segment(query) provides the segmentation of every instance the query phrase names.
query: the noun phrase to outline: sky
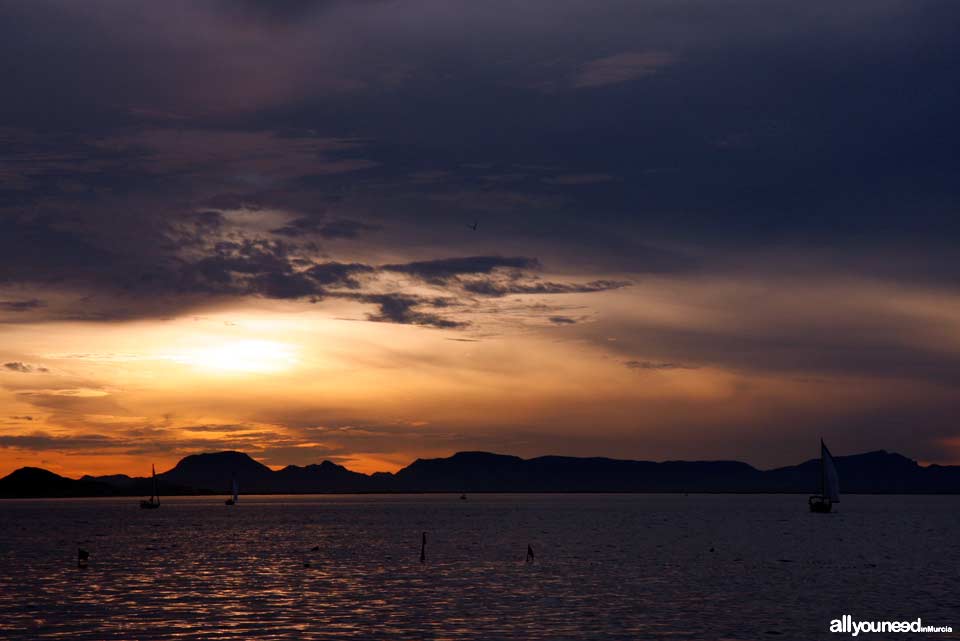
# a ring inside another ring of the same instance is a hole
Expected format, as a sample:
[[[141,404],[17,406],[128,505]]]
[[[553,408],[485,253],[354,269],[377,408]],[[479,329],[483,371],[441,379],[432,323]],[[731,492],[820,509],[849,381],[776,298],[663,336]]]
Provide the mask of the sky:
[[[474,449],[528,456],[551,454],[647,459],[738,459],[765,468],[816,457],[821,436],[837,455],[887,448],[925,462],[960,463],[960,180],[959,4],[945,0],[853,0],[833,5],[780,0],[523,0],[58,1],[0,2],[0,475],[29,464],[72,476],[167,469],[185,454],[237,448],[274,467],[331,460],[358,471],[395,470],[415,459]]]

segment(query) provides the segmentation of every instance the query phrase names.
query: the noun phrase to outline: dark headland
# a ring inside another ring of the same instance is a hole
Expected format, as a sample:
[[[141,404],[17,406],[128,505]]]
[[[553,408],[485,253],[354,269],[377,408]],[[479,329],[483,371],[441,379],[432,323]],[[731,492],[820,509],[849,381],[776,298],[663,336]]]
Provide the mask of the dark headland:
[[[817,487],[819,460],[813,459],[797,465],[763,471],[738,461],[676,461],[658,462],[550,456],[529,459],[482,452],[461,452],[447,458],[419,459],[395,473],[361,474],[329,461],[303,467],[291,465],[275,471],[238,451],[188,455],[173,468],[157,475],[161,495],[226,493],[235,474],[244,493],[503,492],[697,492],[720,493],[810,493]],[[960,466],[922,465],[900,454],[878,451],[835,458],[844,493],[899,493],[960,494]],[[150,495],[150,479],[118,475],[70,479],[39,468],[24,467],[0,480],[0,498],[111,496]]]

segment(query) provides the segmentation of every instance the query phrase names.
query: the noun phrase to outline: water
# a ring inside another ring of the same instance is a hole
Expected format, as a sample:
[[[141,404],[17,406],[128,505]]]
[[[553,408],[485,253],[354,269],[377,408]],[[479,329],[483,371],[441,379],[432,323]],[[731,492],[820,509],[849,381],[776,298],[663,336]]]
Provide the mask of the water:
[[[806,512],[806,497],[781,495],[472,495],[466,502],[449,495],[331,496],[242,497],[238,507],[225,507],[219,497],[169,498],[158,511],[139,510],[135,499],[0,501],[0,638],[9,639],[483,639],[790,639],[851,638],[827,632],[830,620],[849,613],[859,620],[923,618],[925,625],[952,625],[956,633],[930,635],[931,639],[960,638],[960,497],[845,496],[837,514],[815,515]],[[78,545],[92,553],[87,569],[77,568]],[[428,531],[427,563],[419,563],[421,531]],[[523,563],[529,542],[538,556],[533,565]]]

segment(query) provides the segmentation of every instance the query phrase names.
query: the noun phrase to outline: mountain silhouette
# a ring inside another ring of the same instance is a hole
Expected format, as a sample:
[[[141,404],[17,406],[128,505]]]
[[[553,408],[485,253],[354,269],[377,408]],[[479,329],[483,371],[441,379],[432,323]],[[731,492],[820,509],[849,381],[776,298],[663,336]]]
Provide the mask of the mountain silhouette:
[[[66,478],[41,468],[29,467],[22,467],[0,480],[0,497],[61,497],[84,496],[108,496],[115,493],[115,489],[109,484],[90,480],[77,480]]]
[[[344,467],[328,461],[324,461],[320,464],[315,464],[302,467],[290,465],[274,473],[274,482],[281,491],[288,492],[344,492],[373,491],[378,488],[378,482],[370,476],[352,471]]]
[[[361,474],[329,461],[305,466],[290,465],[275,471],[240,451],[188,455],[169,470],[157,475],[161,495],[226,493],[235,475],[243,493],[417,492],[701,492],[814,493],[819,483],[819,460],[763,471],[738,461],[673,461],[659,462],[577,457],[545,456],[530,459],[484,452],[461,452],[445,458],[419,459],[395,473]],[[960,493],[960,466],[922,465],[900,454],[878,451],[855,455],[834,457],[844,493]],[[69,479],[41,469],[26,467],[0,479],[0,497],[62,497],[69,496],[150,495],[150,478],[115,475]]]
[[[274,473],[269,467],[258,462],[245,453],[233,451],[225,451],[216,453],[206,453],[187,456],[179,461],[173,469],[157,475],[159,479],[166,482],[211,490],[218,490],[227,494],[234,476],[240,481],[242,491],[270,491],[272,487],[271,483]]]

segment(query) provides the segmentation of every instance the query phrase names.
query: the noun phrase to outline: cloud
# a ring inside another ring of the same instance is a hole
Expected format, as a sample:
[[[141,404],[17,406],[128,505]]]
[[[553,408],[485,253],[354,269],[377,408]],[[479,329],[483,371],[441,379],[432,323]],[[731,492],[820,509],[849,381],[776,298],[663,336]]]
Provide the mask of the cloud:
[[[256,429],[249,425],[239,424],[200,424],[196,425],[188,425],[178,428],[184,431],[202,433],[210,432],[219,433],[249,432]]]
[[[540,295],[586,293],[608,291],[630,286],[630,281],[598,280],[580,284],[574,283],[560,283],[548,281],[512,279],[500,280],[480,278],[481,279],[464,279],[460,282],[464,290],[473,294],[492,297],[499,297],[515,294],[531,294]]]
[[[375,271],[371,266],[354,263],[349,264],[332,262],[316,263],[300,253],[296,246],[277,241],[245,239],[241,241],[224,241],[216,243],[203,257],[193,262],[184,262],[179,265],[179,272],[161,273],[146,285],[164,293],[198,293],[233,296],[258,296],[274,299],[303,299],[321,300],[326,294],[329,287],[357,288],[361,285],[355,277]]]
[[[449,329],[466,327],[469,323],[450,319],[430,312],[425,312],[418,308],[425,306],[447,307],[449,303],[444,299],[426,299],[422,297],[400,294],[369,294],[365,295],[350,296],[356,300],[377,305],[379,311],[366,317],[371,321],[426,326],[444,329]]]
[[[0,316],[33,327],[9,327],[11,344],[71,330],[44,321],[173,318],[200,308],[242,308],[247,297],[284,301],[249,305],[269,312],[333,298],[355,301],[372,320],[440,328],[470,322],[471,331],[418,337],[482,359],[507,327],[519,348],[495,365],[510,370],[555,337],[559,318],[591,318],[559,332],[602,353],[603,359],[559,360],[580,372],[630,363],[670,397],[670,370],[695,362],[726,400],[750,393],[725,381],[754,375],[782,386],[760,400],[812,384],[797,380],[849,376],[849,388],[918,389],[885,433],[857,428],[872,439],[898,433],[909,444],[936,392],[957,384],[957,238],[958,95],[948,79],[958,63],[957,4],[852,0],[812,12],[804,3],[740,2],[720,10],[711,0],[617,2],[534,0],[510,6],[462,0],[193,3],[0,3],[0,48],[10,60],[0,118]],[[71,360],[69,370],[111,370],[118,392],[102,399],[40,394],[23,398],[47,410],[107,413],[110,398],[141,414],[145,389],[122,393],[128,368]],[[648,432],[633,428],[641,450],[669,454],[685,442],[664,427],[684,408],[673,408]],[[690,444],[707,431],[734,443],[712,413],[696,407]],[[589,311],[543,303],[546,296],[592,292]],[[487,443],[523,437],[510,416],[494,422]],[[119,343],[78,340],[58,351],[129,351]],[[863,281],[837,288],[849,276],[910,285],[873,293]],[[578,442],[620,448],[627,439],[593,431]],[[783,425],[808,400],[781,404],[782,422],[764,416],[756,423]],[[549,412],[567,383],[555,381],[537,412]],[[9,384],[48,379],[3,368]],[[526,448],[554,447],[557,421],[548,420],[550,434]],[[479,444],[480,438],[432,439],[443,446]],[[55,349],[23,345],[9,360],[34,353]],[[536,278],[533,255],[556,272]],[[637,416],[616,402],[591,406]],[[659,433],[670,446],[646,450]],[[65,379],[68,388],[100,383]],[[442,341],[484,339],[475,345]]]
[[[608,174],[596,173],[585,173],[583,174],[565,174],[543,179],[543,183],[555,185],[586,185],[606,183],[616,180],[614,177]]]
[[[358,263],[349,263],[328,262],[315,264],[305,271],[307,275],[322,287],[358,289],[361,285],[357,277],[374,273],[376,269],[369,265]]]
[[[8,370],[20,373],[31,373],[35,372],[40,373],[48,373],[49,369],[45,367],[28,364],[18,361],[11,362],[3,363],[3,367]]]
[[[631,369],[644,370],[653,370],[657,371],[668,370],[687,370],[698,369],[698,366],[687,365],[679,363],[631,360],[624,362],[625,366]]]
[[[46,304],[42,301],[34,298],[35,299],[0,301],[0,310],[15,312],[24,312],[42,307]]]
[[[571,79],[571,85],[575,88],[593,88],[624,83],[645,76],[653,74],[675,62],[675,58],[671,53],[660,51],[647,51],[645,52],[624,52],[590,61],[581,65]]]
[[[281,242],[246,239],[238,242],[228,241],[217,242],[206,256],[186,266],[177,285],[211,293],[259,294],[272,298],[298,298],[318,293],[316,286],[305,276],[295,271],[291,258],[292,248]]]
[[[534,269],[540,266],[539,261],[535,258],[518,256],[514,257],[491,256],[471,256],[459,258],[450,258],[413,262],[401,264],[389,264],[381,266],[383,270],[408,274],[422,279],[429,282],[440,283],[459,275],[466,274],[487,274],[499,269],[507,268],[516,269]]]
[[[79,434],[66,436],[56,435],[38,431],[25,435],[0,435],[0,448],[14,448],[39,451],[50,450],[110,450],[126,446],[123,441],[105,435],[95,434]]]
[[[380,230],[382,226],[352,220],[340,219],[329,221],[318,220],[310,217],[301,217],[293,220],[285,226],[270,231],[275,234],[293,237],[313,234],[326,239],[351,239],[359,237],[362,233]]]
[[[19,283],[37,281],[85,296],[83,305],[49,307],[48,316],[101,322],[156,315],[169,315],[194,306],[250,296],[272,299],[320,301],[344,289],[387,298],[373,302],[385,308],[370,319],[436,327],[463,327],[468,323],[425,311],[423,299],[404,295],[405,284],[382,282],[381,275],[405,274],[435,286],[489,296],[503,296],[510,293],[546,294],[602,291],[626,285],[615,281],[594,281],[583,284],[556,283],[525,277],[523,271],[541,268],[538,259],[524,256],[474,255],[379,265],[355,262],[317,261],[320,249],[292,234],[288,239],[267,238],[237,224],[237,210],[200,209],[156,220],[156,228],[146,244],[130,229],[130,237],[116,225],[92,229],[77,226],[65,217],[12,218],[0,222],[12,228],[6,238],[27,236],[37,251],[25,252],[22,245],[10,245],[11,251],[21,252],[23,259],[11,276]],[[316,230],[335,237],[373,229],[375,225],[342,219],[328,220],[303,217],[294,220],[298,230]],[[241,211],[264,217],[267,212],[264,205],[253,204]],[[428,305],[442,307],[441,296]],[[490,276],[489,283],[475,277]]]
[[[235,449],[255,454],[268,447],[296,446],[301,440],[281,426],[254,426],[216,425],[167,429],[149,425],[116,428],[110,435],[81,431],[91,428],[83,425],[73,428],[82,430],[74,434],[68,434],[40,431],[17,435],[0,435],[0,448],[13,448],[32,451],[55,451],[75,453],[143,456],[148,455],[183,455],[206,451],[217,451],[225,449]],[[206,436],[208,426],[213,434]],[[88,468],[82,472],[94,472]]]
[[[56,389],[32,390],[19,392],[19,396],[30,399],[34,398],[55,397],[78,398],[99,398],[109,396],[109,393],[101,389],[91,388],[54,388]]]

